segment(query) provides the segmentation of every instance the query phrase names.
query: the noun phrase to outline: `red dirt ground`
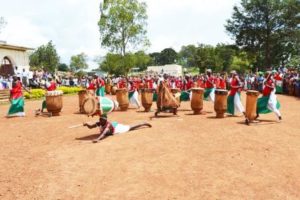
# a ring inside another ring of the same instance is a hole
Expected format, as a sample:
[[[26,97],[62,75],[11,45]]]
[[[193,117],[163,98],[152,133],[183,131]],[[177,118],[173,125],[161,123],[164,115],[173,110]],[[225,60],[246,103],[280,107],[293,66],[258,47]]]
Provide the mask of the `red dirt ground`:
[[[256,199],[300,199],[300,99],[287,96],[278,96],[282,106],[283,121],[277,124],[275,114],[261,115],[262,123],[245,126],[243,117],[229,117],[222,119],[214,119],[213,106],[211,102],[204,102],[204,110],[209,112],[205,115],[192,116],[189,102],[182,103],[178,113],[179,117],[174,117],[170,114],[161,114],[169,117],[149,119],[155,112],[145,113],[132,109],[126,112],[115,112],[109,115],[110,120],[125,124],[135,124],[146,120],[153,125],[152,129],[147,128],[116,136],[110,137],[96,144],[92,144],[91,140],[96,137],[97,129],[89,130],[84,127],[71,129],[67,127],[87,121],[96,121],[96,118],[88,118],[84,115],[75,114],[78,109],[78,96],[65,96],[64,101],[64,107],[60,117],[34,117],[34,110],[41,106],[41,101],[27,101],[25,107],[27,116],[23,118],[5,119],[4,117],[10,105],[0,105],[0,199],[40,200],[45,199],[134,199],[138,200],[149,199]]]

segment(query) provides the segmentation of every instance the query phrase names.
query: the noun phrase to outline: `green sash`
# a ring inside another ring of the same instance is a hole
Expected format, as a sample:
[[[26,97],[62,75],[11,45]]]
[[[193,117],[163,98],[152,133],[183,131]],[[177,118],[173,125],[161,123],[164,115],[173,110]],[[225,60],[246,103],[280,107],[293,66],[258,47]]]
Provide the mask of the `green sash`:
[[[128,92],[128,98],[131,99],[134,94],[135,91],[131,92]]]
[[[11,100],[11,105],[8,112],[8,115],[13,115],[20,112],[24,112],[24,98],[22,97],[19,98]]]
[[[257,110],[259,114],[264,114],[271,113],[272,111],[268,109],[268,105],[269,99],[270,96],[264,96],[260,97],[257,101]],[[280,108],[280,104],[278,100],[276,106],[278,110]]]
[[[207,100],[208,100],[208,98],[210,94],[213,90],[215,88],[205,88],[204,95],[204,99]]]
[[[180,101],[189,101],[190,99],[190,93],[186,91],[182,91],[180,97]]]
[[[156,102],[158,97],[157,93],[155,91],[153,94],[153,102]]]
[[[234,102],[234,96],[230,96],[230,94],[227,98],[227,113],[229,113],[233,115],[234,115],[234,107],[235,109]]]

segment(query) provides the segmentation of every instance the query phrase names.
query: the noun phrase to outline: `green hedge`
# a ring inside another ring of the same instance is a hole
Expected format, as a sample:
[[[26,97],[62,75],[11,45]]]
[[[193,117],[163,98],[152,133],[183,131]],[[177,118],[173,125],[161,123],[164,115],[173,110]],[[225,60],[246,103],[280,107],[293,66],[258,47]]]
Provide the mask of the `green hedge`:
[[[43,89],[31,89],[31,94],[30,94],[27,92],[24,93],[25,100],[26,99],[39,99],[45,96],[45,92],[47,92]],[[67,87],[63,86],[56,89],[59,90],[63,91],[64,94],[72,94],[77,93],[81,90],[83,89],[80,87]]]
[[[27,92],[24,93],[25,100],[26,99],[39,99],[45,96],[45,90],[41,89],[32,89],[31,92],[31,94]]]
[[[63,91],[64,94],[72,94],[77,93],[83,89],[84,88],[78,87],[68,87],[62,86],[57,89]]]

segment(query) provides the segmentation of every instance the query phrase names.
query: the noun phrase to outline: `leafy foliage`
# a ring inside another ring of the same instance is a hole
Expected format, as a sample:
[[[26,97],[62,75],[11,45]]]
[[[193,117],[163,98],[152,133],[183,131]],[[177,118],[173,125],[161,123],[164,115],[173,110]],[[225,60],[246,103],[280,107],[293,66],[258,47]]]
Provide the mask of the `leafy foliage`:
[[[150,64],[152,60],[150,56],[148,55],[143,51],[139,51],[134,54],[135,60],[135,64],[134,66],[138,68],[139,68],[140,71],[146,70],[148,65]]]
[[[147,16],[146,9],[147,7],[146,3],[142,2],[141,3],[137,0],[106,0],[100,5],[101,15],[100,19],[98,23],[100,31],[101,39],[101,45],[107,48],[113,52],[118,53],[124,56],[129,48],[134,48],[138,46],[148,46],[149,42],[146,36],[147,31],[146,31],[145,27],[147,24]]]
[[[24,95],[25,99],[39,99],[44,97],[45,95],[45,90],[43,89],[31,89],[31,94],[27,92],[24,92]]]
[[[42,69],[49,72],[53,72],[57,69],[59,62],[59,57],[56,51],[55,47],[52,43],[52,40],[45,45],[40,46],[40,47],[31,54],[29,58],[31,67],[37,69]]]
[[[70,66],[71,71],[76,72],[79,70],[86,69],[88,68],[88,65],[86,59],[87,61],[87,55],[85,53],[81,53],[77,55],[71,57]]]
[[[60,63],[58,66],[58,71],[62,71],[65,72],[69,71],[69,69],[68,65],[64,63]]]
[[[300,20],[300,0],[242,0],[240,6],[235,6],[231,19],[227,21],[226,30],[232,35],[236,42],[236,44],[245,50],[249,53],[253,54],[256,59],[256,65],[266,68],[276,65],[283,64],[293,56],[299,54],[300,50],[299,46],[300,34],[299,26]]]
[[[177,62],[178,57],[177,53],[174,49],[170,48],[165,48],[167,49],[162,50],[159,57],[159,63],[160,65],[173,64]]]
[[[44,97],[45,97],[45,95],[46,91],[43,89],[31,89],[31,94],[27,92],[24,92],[24,95],[25,99],[40,99]],[[59,90],[63,91],[64,94],[73,94],[77,93],[83,89],[79,87],[70,87],[60,86],[62,87],[58,87],[57,90]]]

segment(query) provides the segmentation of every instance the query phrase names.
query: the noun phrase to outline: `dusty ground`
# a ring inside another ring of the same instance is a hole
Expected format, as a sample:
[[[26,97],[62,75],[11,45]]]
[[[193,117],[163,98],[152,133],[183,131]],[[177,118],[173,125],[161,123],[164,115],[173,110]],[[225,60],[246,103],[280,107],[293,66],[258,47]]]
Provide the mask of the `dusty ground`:
[[[128,112],[115,112],[110,115],[110,119],[125,124],[133,124],[144,121],[148,121],[153,125],[152,129],[143,129],[126,134],[110,137],[97,144],[90,143],[98,130],[89,130],[83,127],[72,129],[67,127],[87,121],[95,121],[97,118],[88,118],[83,115],[75,114],[78,109],[78,101],[77,96],[66,96],[64,100],[64,108],[61,117],[34,117],[33,110],[41,106],[41,101],[32,101],[26,102],[26,118],[4,119],[9,105],[0,105],[0,199],[20,199],[24,200],[61,199],[132,199],[136,200],[147,199],[236,199],[300,199],[300,99],[286,96],[279,96],[282,106],[283,122],[277,123],[274,114],[262,115],[263,123],[247,126],[243,124],[243,117],[230,117],[223,119],[215,119],[211,102],[205,102],[204,106],[208,114],[196,116],[191,115],[189,102],[183,103],[177,117],[173,116],[149,120],[154,113],[144,113],[131,108]]]

